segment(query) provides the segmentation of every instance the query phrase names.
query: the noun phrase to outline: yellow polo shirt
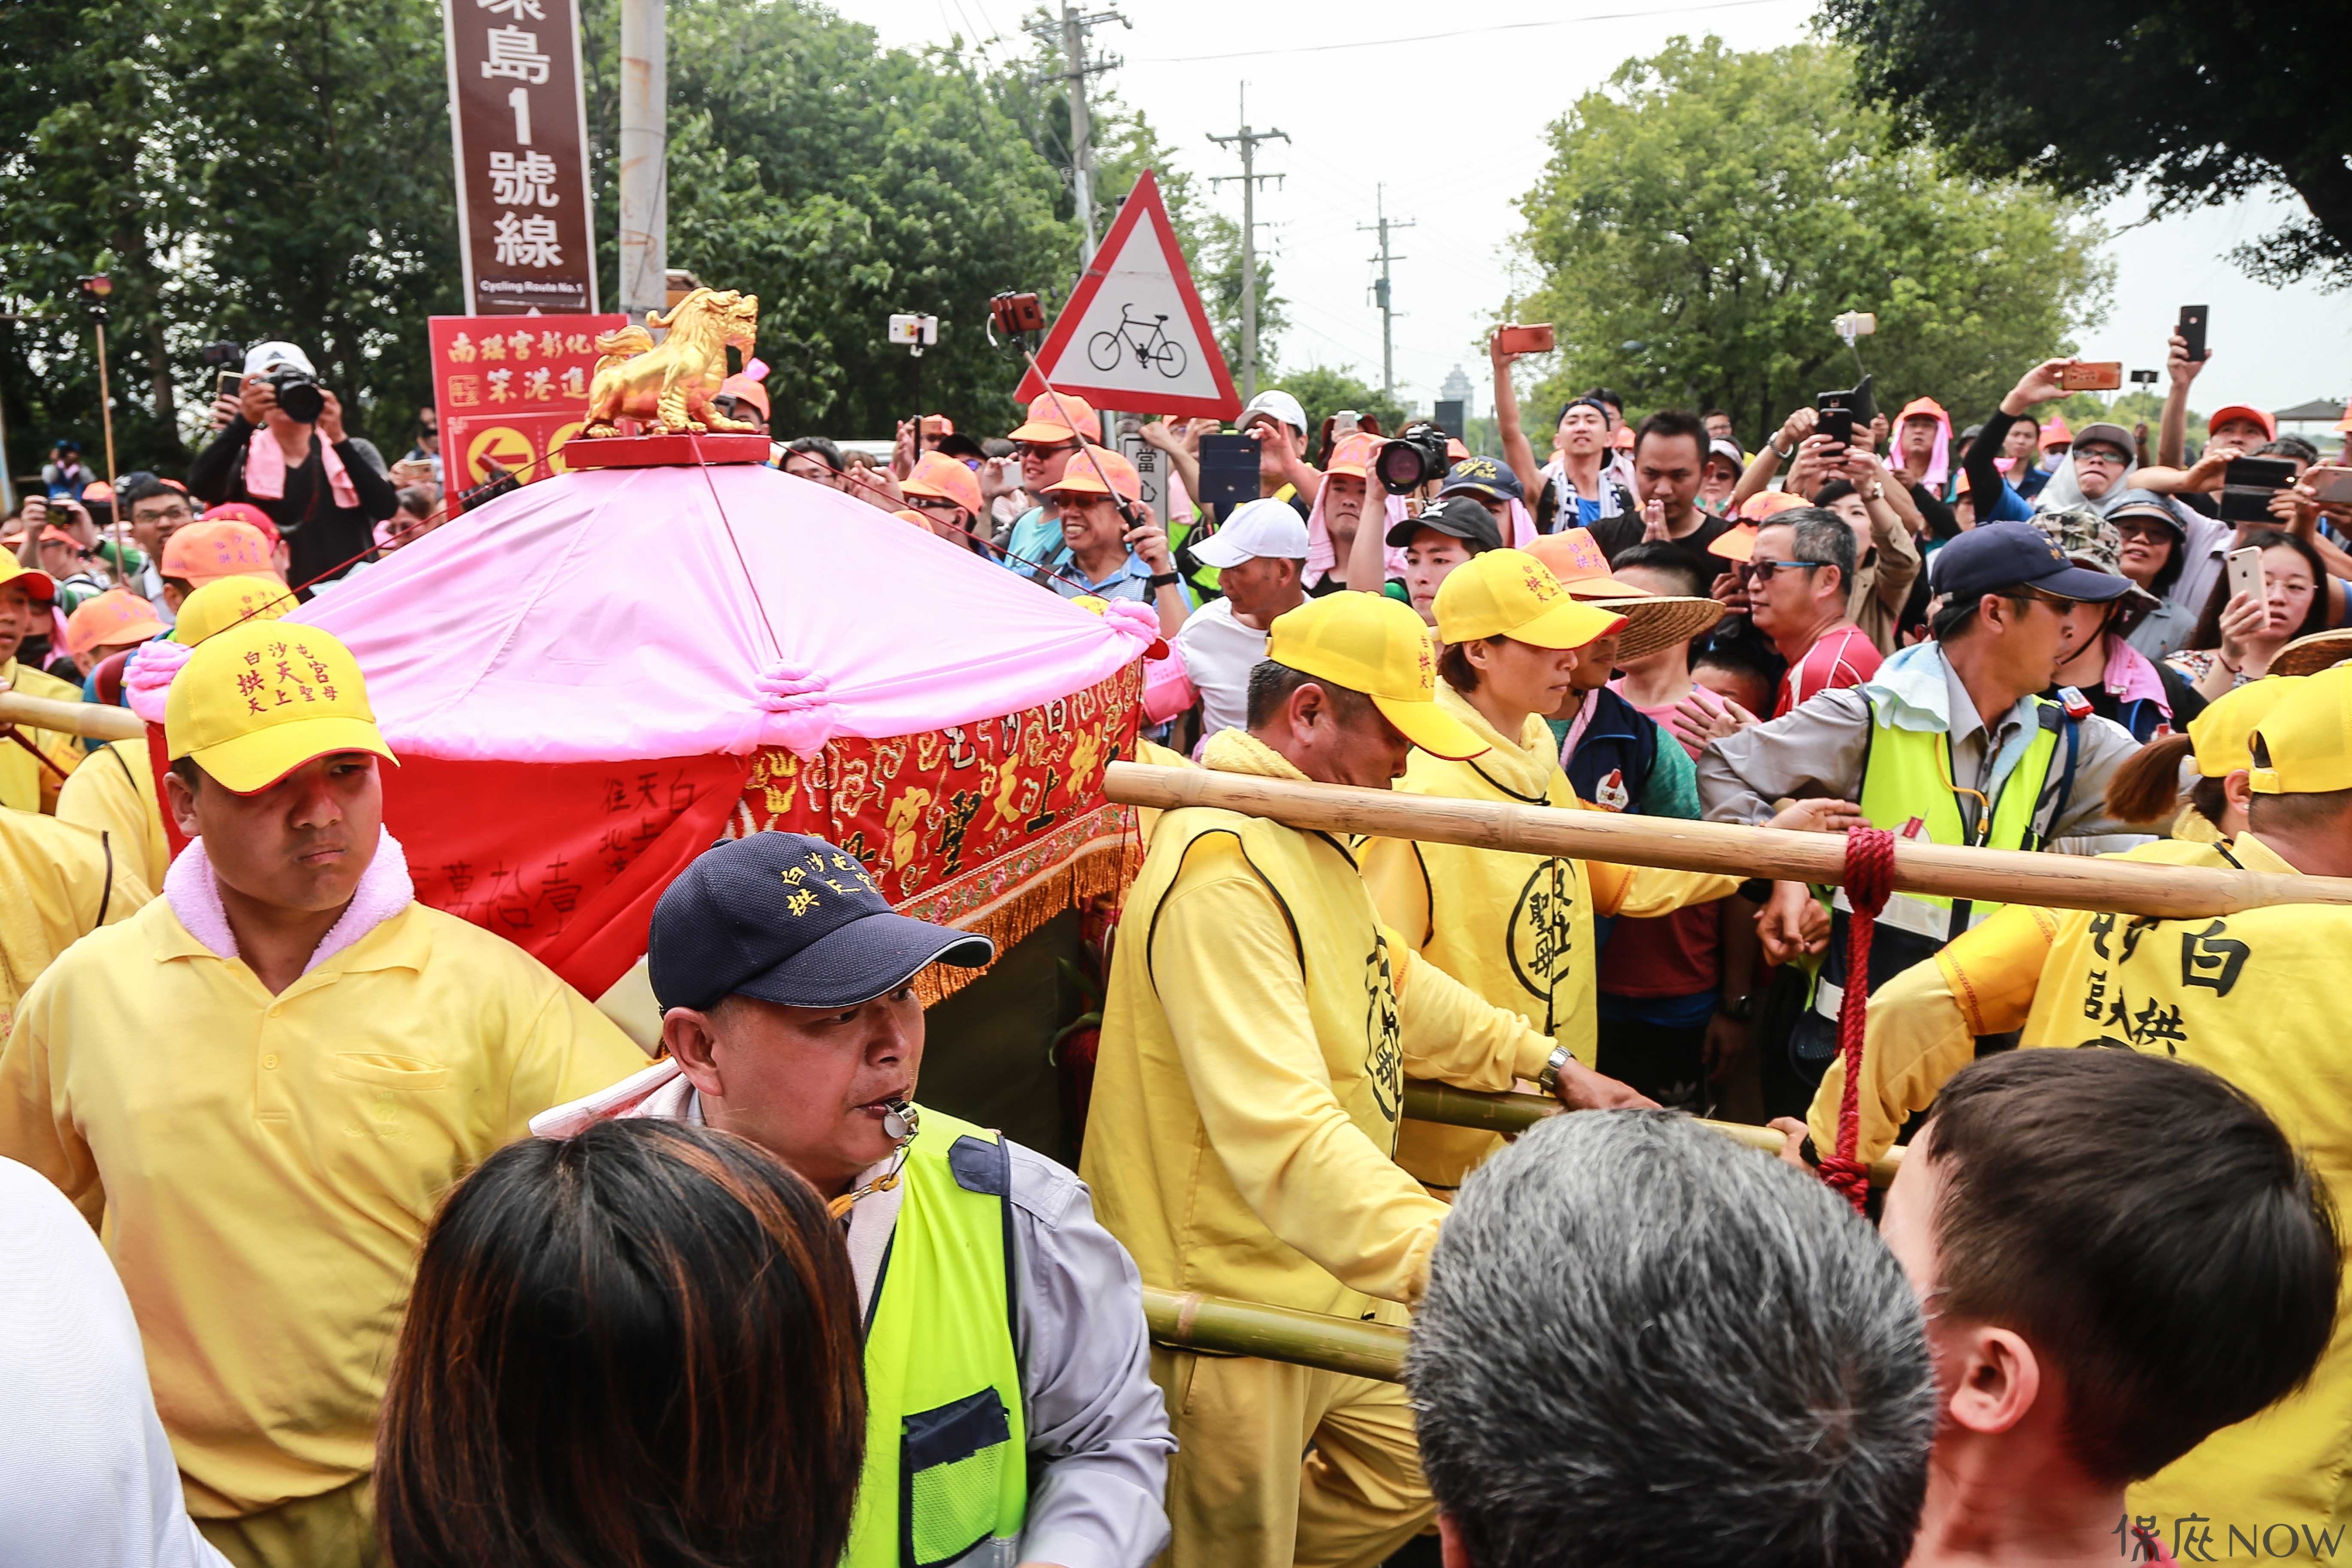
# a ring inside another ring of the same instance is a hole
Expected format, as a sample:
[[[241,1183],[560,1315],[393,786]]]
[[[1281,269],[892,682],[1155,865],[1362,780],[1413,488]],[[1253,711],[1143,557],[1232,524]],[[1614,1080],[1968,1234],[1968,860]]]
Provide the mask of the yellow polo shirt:
[[[54,813],[62,780],[59,773],[71,774],[83,754],[76,737],[37,728],[21,728],[16,731],[56,764],[56,771],[47,767],[16,741],[0,736],[0,805],[26,811]],[[83,699],[80,688],[11,658],[0,663],[0,687],[30,697],[77,703]]]
[[[109,834],[152,889],[161,889],[171,861],[147,741],[143,737],[110,742],[90,753],[59,790],[55,813],[58,819]]]
[[[158,1409],[182,1471],[191,1513],[202,1518],[236,1517],[343,1486],[372,1469],[376,1415],[418,1247],[437,1205],[453,1184],[499,1146],[525,1135],[531,1114],[596,1090],[645,1066],[645,1055],[577,993],[519,948],[453,916],[414,903],[272,997],[242,961],[212,954],[159,897],[130,920],[86,936],[49,966],[22,1000],[0,1061],[0,1152],[47,1174],[97,1226],[136,1311]]]
[[[0,1038],[4,1038],[19,998],[66,948],[96,927],[126,921],[152,897],[131,858],[99,833],[37,814],[0,806]]]

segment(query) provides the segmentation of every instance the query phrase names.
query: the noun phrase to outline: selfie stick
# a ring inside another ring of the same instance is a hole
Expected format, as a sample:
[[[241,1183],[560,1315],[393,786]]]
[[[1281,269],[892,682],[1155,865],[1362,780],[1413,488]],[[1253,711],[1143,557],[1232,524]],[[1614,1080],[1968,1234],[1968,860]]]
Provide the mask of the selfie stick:
[[[1079,427],[1068,414],[1058,392],[1045,376],[1034,353],[1024,342],[1020,347],[1028,365],[1053,401],[1055,409],[1079,441],[1080,449],[1120,514],[1129,521],[1130,527],[1143,526],[1139,506],[1120,497]],[[992,346],[995,342],[992,321],[983,323]]]

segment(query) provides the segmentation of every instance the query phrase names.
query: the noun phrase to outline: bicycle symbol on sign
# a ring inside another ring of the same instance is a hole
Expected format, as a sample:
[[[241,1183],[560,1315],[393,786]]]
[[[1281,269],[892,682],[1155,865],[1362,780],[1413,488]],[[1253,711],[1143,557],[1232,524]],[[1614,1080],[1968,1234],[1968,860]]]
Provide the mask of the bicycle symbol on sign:
[[[1170,318],[1162,312],[1149,322],[1135,318],[1129,306],[1122,305],[1122,320],[1117,331],[1107,329],[1093,334],[1088,342],[1088,361],[1097,372],[1109,372],[1120,363],[1123,349],[1131,351],[1139,366],[1156,367],[1164,377],[1171,379],[1182,376],[1187,363],[1183,346],[1170,337],[1165,324]]]

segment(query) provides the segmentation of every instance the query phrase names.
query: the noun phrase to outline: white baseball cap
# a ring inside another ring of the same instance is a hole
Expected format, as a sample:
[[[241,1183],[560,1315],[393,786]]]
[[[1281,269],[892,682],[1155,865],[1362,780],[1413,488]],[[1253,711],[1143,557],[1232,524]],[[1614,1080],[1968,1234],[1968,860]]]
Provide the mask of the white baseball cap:
[[[1307,429],[1306,414],[1298,400],[1292,395],[1285,391],[1270,389],[1260,393],[1245,405],[1239,424],[1244,430],[1255,415],[1269,415],[1303,435]]]
[[[1307,526],[1286,501],[1265,498],[1239,506],[1213,535],[1193,546],[1192,554],[1201,563],[1221,569],[1235,566],[1251,558],[1275,557],[1304,560],[1309,551]]]
[[[246,354],[244,369],[246,374],[264,374],[280,365],[291,365],[306,374],[316,376],[315,367],[302,349],[289,342],[279,341],[271,341],[255,344]]]

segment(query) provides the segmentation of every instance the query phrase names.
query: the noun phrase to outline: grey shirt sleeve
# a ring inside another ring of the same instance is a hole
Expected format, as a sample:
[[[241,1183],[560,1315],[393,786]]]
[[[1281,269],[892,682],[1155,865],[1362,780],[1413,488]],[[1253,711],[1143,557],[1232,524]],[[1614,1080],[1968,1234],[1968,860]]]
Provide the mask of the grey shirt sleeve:
[[[1008,1140],[1019,1291],[1017,1350],[1022,1369],[1027,1449],[1041,1476],[1031,1496],[1021,1544],[1022,1561],[1059,1563],[1067,1568],[1142,1568],[1160,1553],[1171,1534],[1163,1506],[1167,1467],[1175,1448],[1160,1389],[1150,1378],[1150,1346],[1138,1268],[1119,1243],[1093,1217],[1088,1190],[1072,1171]]]
[[[1868,700],[1858,689],[1847,688],[1818,693],[1787,715],[1711,742],[1696,763],[1703,819],[1753,826],[1773,816],[1775,802],[1784,797],[1855,798],[1867,750],[1871,721]]]
[[[2110,817],[2105,805],[2106,788],[2116,769],[2141,748],[2127,730],[2103,716],[2092,715],[2080,722],[2080,738],[2073,784],[2046,836],[2050,839],[2111,834],[2135,834],[2135,826]],[[2053,760],[2051,778],[2053,788],[2063,772],[2063,743]]]

